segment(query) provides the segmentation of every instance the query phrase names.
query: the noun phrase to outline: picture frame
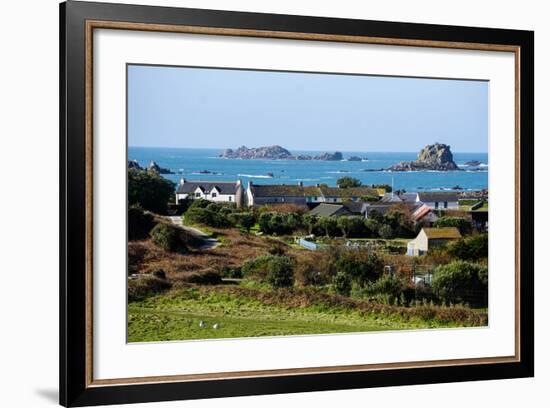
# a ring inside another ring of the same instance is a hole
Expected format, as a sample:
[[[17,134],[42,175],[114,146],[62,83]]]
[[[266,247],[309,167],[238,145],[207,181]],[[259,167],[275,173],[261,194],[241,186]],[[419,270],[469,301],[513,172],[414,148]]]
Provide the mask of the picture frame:
[[[534,376],[534,51],[534,32],[528,31],[282,15],[68,1],[60,5],[60,402],[65,406],[81,406],[315,391],[527,377]],[[515,60],[515,161],[514,165],[515,297],[509,300],[515,304],[515,353],[506,356],[427,360],[368,364],[351,364],[242,371],[231,371],[180,375],[128,376],[124,378],[98,379],[94,377],[94,355],[99,347],[94,342],[94,304],[97,300],[93,291],[94,251],[94,168],[96,161],[94,146],[94,83],[93,79],[94,29],[120,30],[125,32],[178,33],[232,37],[293,40],[340,44],[365,44],[416,49],[470,50],[513,53]]]

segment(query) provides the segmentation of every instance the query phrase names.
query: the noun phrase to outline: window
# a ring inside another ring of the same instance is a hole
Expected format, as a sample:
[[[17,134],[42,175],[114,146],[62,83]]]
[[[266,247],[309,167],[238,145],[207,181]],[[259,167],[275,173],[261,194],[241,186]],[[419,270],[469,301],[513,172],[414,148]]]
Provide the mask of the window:
[[[435,202],[435,209],[438,209],[439,207],[439,202]]]
[[[200,198],[201,194],[200,192],[196,192],[195,195],[196,198]]]
[[[217,197],[217,193],[214,192],[211,194],[212,198],[213,198]]]
[[[232,196],[229,196],[228,199],[229,202],[233,201],[232,200]]]
[[[448,203],[446,200],[444,203],[444,208],[448,208]]]

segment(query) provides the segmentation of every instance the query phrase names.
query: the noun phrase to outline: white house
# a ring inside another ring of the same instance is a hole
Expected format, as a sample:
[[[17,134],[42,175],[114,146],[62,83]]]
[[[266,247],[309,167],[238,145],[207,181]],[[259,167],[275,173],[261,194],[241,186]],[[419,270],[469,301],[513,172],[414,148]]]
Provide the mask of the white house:
[[[431,248],[443,245],[453,240],[460,239],[461,235],[459,231],[456,227],[445,227],[443,228],[422,228],[418,235],[415,239],[408,242],[407,247],[407,255],[412,256],[418,256],[426,254]]]
[[[243,188],[240,179],[235,182],[216,182],[194,181],[189,181],[182,178],[176,189],[176,202],[178,203],[183,200],[188,199],[202,199],[214,202],[224,202],[235,203],[239,208],[242,204],[243,196]]]
[[[432,209],[446,209],[459,210],[459,203],[458,194],[455,192],[417,192],[416,202],[420,202],[423,203]]]

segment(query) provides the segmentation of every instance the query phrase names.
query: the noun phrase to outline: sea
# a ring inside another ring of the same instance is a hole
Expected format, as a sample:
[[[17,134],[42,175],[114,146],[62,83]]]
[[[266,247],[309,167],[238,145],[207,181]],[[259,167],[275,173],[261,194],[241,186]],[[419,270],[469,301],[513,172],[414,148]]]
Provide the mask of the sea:
[[[163,174],[164,177],[176,183],[183,177],[187,180],[216,181],[235,181],[239,178],[246,186],[250,180],[257,184],[281,184],[294,185],[301,182],[304,186],[324,183],[330,186],[336,186],[337,179],[347,176],[359,179],[364,185],[377,184],[393,185],[395,190],[416,191],[447,191],[460,189],[466,191],[478,190],[488,188],[488,153],[453,153],[454,161],[462,169],[458,171],[433,171],[391,172],[383,170],[401,161],[411,161],[416,159],[417,153],[411,152],[343,152],[344,161],[292,160],[230,159],[217,157],[224,149],[159,148],[155,147],[128,147],[128,160],[137,160],[142,167],[146,167],[153,160],[160,166],[171,170],[175,174]],[[301,154],[314,155],[325,153],[325,151],[290,151],[295,155]],[[476,167],[466,166],[468,161],[477,161],[481,164]],[[347,161],[350,156],[360,156],[363,161]]]

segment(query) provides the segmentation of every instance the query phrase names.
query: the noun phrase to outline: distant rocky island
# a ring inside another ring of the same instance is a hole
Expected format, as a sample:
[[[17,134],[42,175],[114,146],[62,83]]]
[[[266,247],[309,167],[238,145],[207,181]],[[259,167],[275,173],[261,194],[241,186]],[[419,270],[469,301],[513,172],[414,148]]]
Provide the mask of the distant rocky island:
[[[404,161],[396,164],[387,169],[389,171],[450,171],[459,170],[459,168],[454,161],[452,152],[449,145],[438,143],[425,146],[419,153],[416,161]]]
[[[219,157],[223,158],[238,159],[257,159],[280,160],[311,160],[334,161],[339,161],[343,160],[343,156],[341,152],[325,153],[316,156],[306,155],[294,155],[286,149],[278,145],[272,146],[265,146],[253,148],[242,146],[236,149],[227,149],[220,153]]]

